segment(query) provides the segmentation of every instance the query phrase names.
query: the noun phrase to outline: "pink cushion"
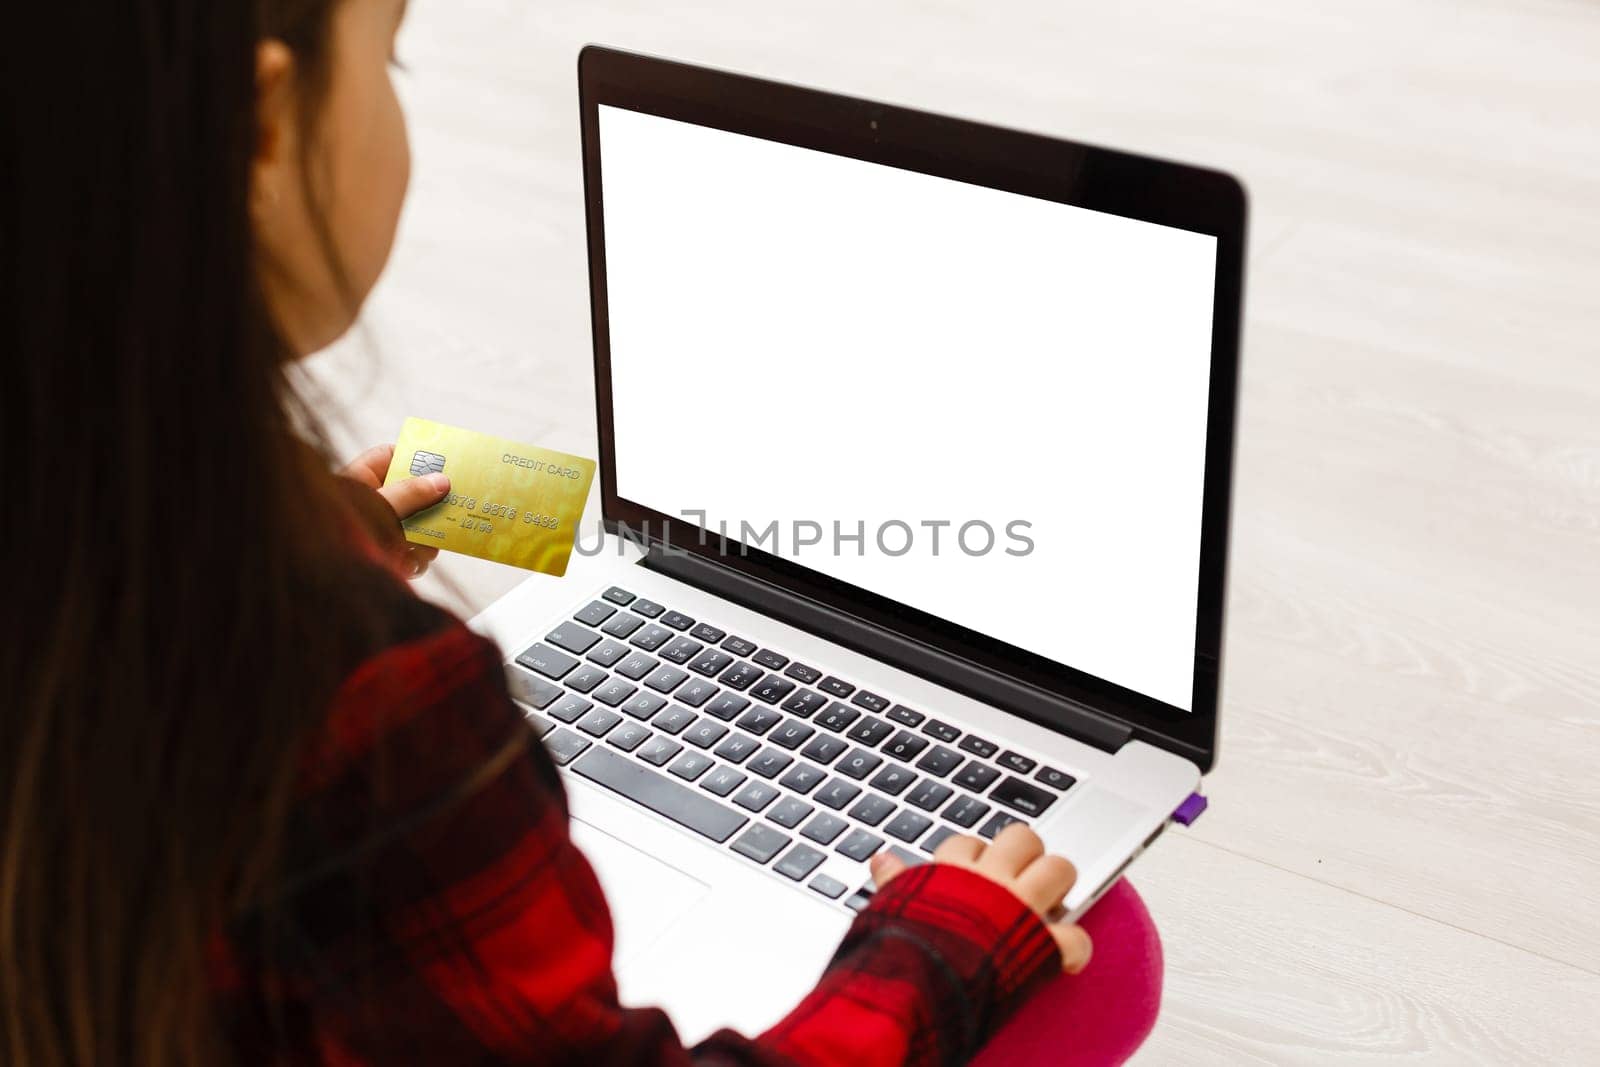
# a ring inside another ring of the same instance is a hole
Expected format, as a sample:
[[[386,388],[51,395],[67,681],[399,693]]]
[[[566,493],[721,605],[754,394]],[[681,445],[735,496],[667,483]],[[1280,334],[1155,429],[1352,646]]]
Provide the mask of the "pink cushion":
[[[1094,941],[1091,961],[1079,976],[1061,975],[1017,1012],[973,1061],[975,1067],[1030,1067],[1034,1065],[1113,1065],[1126,1061],[1151,1031],[1159,1010],[1163,973],[1163,956],[1159,934],[1143,902],[1130,884],[1122,880],[1106,893],[1081,922]]]

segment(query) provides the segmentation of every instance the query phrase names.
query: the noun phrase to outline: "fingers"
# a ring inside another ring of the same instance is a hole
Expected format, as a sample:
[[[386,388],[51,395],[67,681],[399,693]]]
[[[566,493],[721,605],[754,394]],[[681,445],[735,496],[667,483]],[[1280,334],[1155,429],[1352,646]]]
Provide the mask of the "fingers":
[[[1079,974],[1087,965],[1092,955],[1092,942],[1089,934],[1076,924],[1054,923],[1047,926],[1061,954],[1063,971],[1072,974]]]
[[[406,555],[407,576],[414,579],[420,577],[427,572],[429,566],[438,555],[439,550],[428,546],[408,545]]]
[[[432,474],[419,477],[408,478],[378,489],[398,518],[404,519],[437,503],[448,494],[450,486],[449,478],[442,474]]]
[[[394,444],[381,444],[368,449],[360,454],[341,470],[341,474],[373,489],[378,489],[382,484],[392,460],[394,449]]]
[[[1051,854],[1039,855],[1017,875],[1016,883],[1019,894],[1031,908],[1042,915],[1046,915],[1061,903],[1076,881],[1076,868],[1062,856]]]
[[[934,851],[934,861],[939,862],[973,865],[986,848],[984,842],[975,836],[958,834],[946,838]]]
[[[996,835],[979,860],[980,867],[1006,878],[1013,878],[1022,872],[1030,863],[1043,854],[1043,842],[1031,828],[1021,823],[1012,823]]]
[[[888,852],[879,852],[872,857],[869,863],[869,867],[875,886],[881,890],[887,883],[907,869],[907,864],[899,858]]]

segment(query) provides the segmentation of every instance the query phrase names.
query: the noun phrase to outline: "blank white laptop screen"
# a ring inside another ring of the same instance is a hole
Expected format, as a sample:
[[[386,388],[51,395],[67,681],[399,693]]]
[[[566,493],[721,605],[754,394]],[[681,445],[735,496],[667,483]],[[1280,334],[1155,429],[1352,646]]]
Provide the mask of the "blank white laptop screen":
[[[828,575],[1177,707],[1191,711],[1216,241],[1214,237],[602,105],[599,118],[617,489],[622,498],[738,536],[777,525],[777,543],[742,539]]]

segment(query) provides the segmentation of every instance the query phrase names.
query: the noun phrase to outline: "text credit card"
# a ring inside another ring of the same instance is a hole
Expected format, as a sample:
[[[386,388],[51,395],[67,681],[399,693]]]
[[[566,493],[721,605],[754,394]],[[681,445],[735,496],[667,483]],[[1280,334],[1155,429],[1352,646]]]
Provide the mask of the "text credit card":
[[[403,425],[385,481],[386,485],[414,476],[443,473],[450,479],[451,491],[443,502],[402,521],[407,541],[559,576],[565,573],[595,470],[595,461],[412,417]]]

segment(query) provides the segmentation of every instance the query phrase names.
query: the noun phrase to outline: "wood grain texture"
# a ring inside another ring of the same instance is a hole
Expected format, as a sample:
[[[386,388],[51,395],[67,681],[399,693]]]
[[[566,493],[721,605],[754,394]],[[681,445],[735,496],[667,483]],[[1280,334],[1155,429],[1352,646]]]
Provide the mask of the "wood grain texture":
[[[365,329],[308,367],[342,415],[335,430],[346,447],[389,438],[409,413],[592,455],[594,427],[574,61],[582,43],[598,41],[1221,167],[1240,174],[1252,192],[1252,226],[1221,764],[1207,784],[1215,805],[1192,834],[1167,840],[1135,870],[1167,937],[1170,985],[1162,1021],[1140,1060],[1151,1063],[1600,1062],[1600,1030],[1590,1018],[1600,987],[1600,414],[1600,8],[1587,0],[1116,3],[927,0],[691,1],[669,5],[613,0],[415,0],[400,47],[417,160],[412,195],[390,271],[373,296]],[[469,615],[524,578],[518,571],[452,558],[424,586]]]

